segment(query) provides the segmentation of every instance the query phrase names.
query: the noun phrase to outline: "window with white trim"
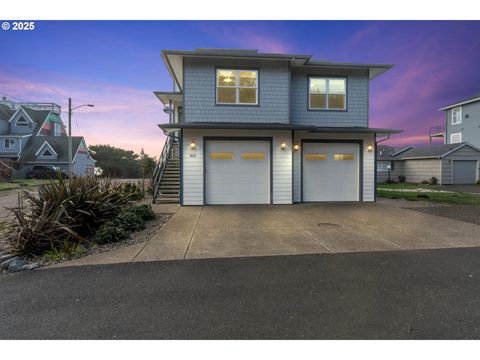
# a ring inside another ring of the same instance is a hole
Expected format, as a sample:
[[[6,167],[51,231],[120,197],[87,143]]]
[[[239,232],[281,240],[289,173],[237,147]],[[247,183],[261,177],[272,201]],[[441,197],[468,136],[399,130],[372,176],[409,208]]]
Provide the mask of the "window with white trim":
[[[17,127],[27,127],[29,126],[29,122],[22,116],[20,116],[16,121],[16,123],[15,123]]]
[[[15,139],[9,138],[5,138],[4,141],[4,148],[7,149],[11,149],[15,147]]]
[[[462,142],[462,133],[460,132],[456,133],[452,133],[450,136],[450,142],[451,144],[460,143]]]
[[[377,164],[377,172],[386,172],[390,170],[390,161],[378,161]]]
[[[223,104],[246,105],[258,105],[258,70],[243,70],[217,69],[216,76],[216,104]]]
[[[346,110],[346,78],[309,77],[309,109],[316,110]]]
[[[456,107],[451,109],[451,123],[452,125],[459,124],[462,122],[462,107]]]

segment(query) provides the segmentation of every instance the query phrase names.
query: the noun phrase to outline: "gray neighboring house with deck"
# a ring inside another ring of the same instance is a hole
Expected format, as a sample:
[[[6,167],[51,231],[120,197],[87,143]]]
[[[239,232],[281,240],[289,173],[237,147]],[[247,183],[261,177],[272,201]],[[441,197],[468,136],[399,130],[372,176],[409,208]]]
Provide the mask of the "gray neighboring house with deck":
[[[369,127],[369,82],[390,69],[392,65],[332,62],[314,60],[310,55],[262,53],[256,50],[226,49],[197,49],[195,50],[164,50],[161,55],[173,80],[173,90],[154,92],[169,115],[169,123],[158,124],[167,137],[153,179],[153,201],[178,201],[182,205],[226,204],[289,204],[301,202],[334,201],[375,201],[375,147],[378,138],[401,132],[400,130],[373,128]]]
[[[443,185],[456,184],[473,184],[479,181],[480,155],[480,149],[473,145],[468,143],[457,143],[455,144],[448,144],[419,148],[410,147],[394,151],[392,147],[382,146],[377,148],[377,161],[382,163],[381,165],[377,164],[377,182],[385,182],[388,178],[390,172],[390,180],[398,181],[400,176],[404,176],[409,183],[420,183],[433,177],[437,178],[439,184]],[[386,168],[390,165],[390,169]]]
[[[472,96],[455,102],[441,108],[439,110],[444,112],[444,125],[430,128],[430,139],[437,137],[444,137],[444,144],[454,144],[467,142],[479,148],[480,148],[480,93]]]
[[[61,117],[61,109],[59,105],[50,103],[23,103],[15,102],[4,99],[0,103],[0,173],[3,178],[25,178],[32,170],[34,165],[52,165],[66,171],[68,170],[68,138]],[[80,136],[72,136],[73,174],[77,176],[94,176],[95,161],[90,154],[84,138]]]

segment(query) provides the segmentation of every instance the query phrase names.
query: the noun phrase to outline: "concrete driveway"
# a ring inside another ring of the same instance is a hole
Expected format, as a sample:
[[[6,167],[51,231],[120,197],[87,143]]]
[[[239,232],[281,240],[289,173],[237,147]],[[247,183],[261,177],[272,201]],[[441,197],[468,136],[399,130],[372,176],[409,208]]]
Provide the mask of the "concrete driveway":
[[[304,204],[280,206],[264,205],[182,207],[160,231],[157,238],[150,241],[136,257],[134,261],[174,259],[282,255],[321,253],[421,249],[480,246],[480,226],[473,224],[417,212],[386,203],[336,203],[334,204]]]
[[[469,247],[480,246],[480,226],[474,224],[401,208],[402,203],[385,201],[385,203],[339,203],[280,205],[241,205],[231,206],[179,207],[175,205],[154,205],[156,212],[175,212],[168,222],[154,234],[148,242],[112,250],[105,253],[89,256],[61,264],[60,266],[185,259],[231,257],[285,255],[406,250]]]

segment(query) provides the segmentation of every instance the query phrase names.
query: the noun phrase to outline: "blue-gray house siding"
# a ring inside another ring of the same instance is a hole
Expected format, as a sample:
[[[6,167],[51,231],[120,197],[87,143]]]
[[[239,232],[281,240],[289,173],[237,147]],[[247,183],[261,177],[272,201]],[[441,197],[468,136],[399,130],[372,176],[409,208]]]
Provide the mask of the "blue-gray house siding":
[[[340,72],[312,69],[296,69],[292,71],[291,80],[291,117],[292,123],[299,124],[305,124],[328,127],[368,127],[368,73],[365,71],[346,71]],[[309,76],[335,76],[347,78],[347,106],[346,110],[333,111],[329,110],[320,111],[308,109],[308,80]]]
[[[480,147],[480,100],[478,102],[462,105],[462,123],[452,125],[451,116],[452,109],[445,110],[446,133],[445,140],[447,144],[451,144],[450,137],[452,133],[462,133],[462,142],[468,142],[476,147]]]
[[[184,64],[184,122],[226,122],[259,123],[289,123],[289,88],[290,74],[287,62],[215,59],[200,59],[186,58]],[[249,68],[258,69],[259,73],[258,86],[258,105],[216,105],[216,71],[217,67],[230,68]]]

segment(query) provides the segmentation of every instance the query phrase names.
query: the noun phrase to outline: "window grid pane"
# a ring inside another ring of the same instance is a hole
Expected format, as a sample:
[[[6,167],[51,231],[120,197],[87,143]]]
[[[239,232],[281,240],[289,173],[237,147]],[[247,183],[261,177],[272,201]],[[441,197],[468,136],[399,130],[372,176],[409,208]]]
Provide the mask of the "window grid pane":
[[[257,97],[258,89],[257,85],[258,71],[254,70],[237,70],[217,69],[217,103],[222,104],[239,104],[254,105],[258,103]]]
[[[346,78],[309,78],[309,108],[314,109],[321,109],[346,110]]]

